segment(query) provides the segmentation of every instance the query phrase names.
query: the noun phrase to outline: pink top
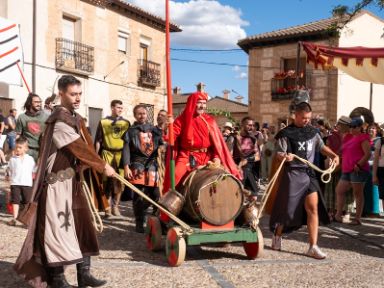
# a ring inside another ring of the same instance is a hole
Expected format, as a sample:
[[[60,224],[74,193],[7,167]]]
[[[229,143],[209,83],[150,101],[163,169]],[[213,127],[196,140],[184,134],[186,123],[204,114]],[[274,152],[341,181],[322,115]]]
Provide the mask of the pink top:
[[[342,152],[342,173],[348,173],[353,172],[355,164],[364,156],[364,152],[362,148],[362,143],[365,141],[370,141],[369,134],[363,133],[355,136],[351,135],[353,134],[348,134],[344,137],[343,141]],[[369,165],[367,161],[361,168],[366,171],[369,171]]]

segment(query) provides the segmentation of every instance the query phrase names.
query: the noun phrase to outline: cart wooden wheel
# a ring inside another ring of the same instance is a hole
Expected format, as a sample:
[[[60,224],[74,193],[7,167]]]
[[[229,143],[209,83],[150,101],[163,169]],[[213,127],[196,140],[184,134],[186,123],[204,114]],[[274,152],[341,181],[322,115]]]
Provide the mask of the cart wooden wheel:
[[[149,216],[147,219],[145,234],[147,248],[151,251],[157,251],[161,249],[162,247],[162,231],[160,222],[159,218],[158,218],[154,216]]]
[[[180,266],[184,261],[186,253],[186,243],[184,237],[183,239],[182,231],[181,229],[177,227],[173,227],[168,230],[166,241],[166,255],[168,262],[170,266],[175,267]]]
[[[254,260],[253,259],[261,257],[263,255],[264,247],[264,241],[262,233],[259,227],[257,227],[256,232],[257,232],[258,242],[247,243],[243,243],[243,246],[248,259]]]

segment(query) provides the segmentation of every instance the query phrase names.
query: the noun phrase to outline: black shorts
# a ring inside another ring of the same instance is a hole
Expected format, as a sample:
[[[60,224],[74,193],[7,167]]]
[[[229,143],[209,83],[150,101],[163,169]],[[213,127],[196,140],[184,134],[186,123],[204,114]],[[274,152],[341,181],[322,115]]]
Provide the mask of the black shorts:
[[[13,204],[25,204],[31,202],[32,192],[32,187],[28,186],[25,186],[11,185],[11,201],[9,201]]]
[[[384,167],[378,167],[377,170],[377,175],[379,183],[378,187],[379,189],[379,195],[380,199],[384,200]]]
[[[308,195],[314,192],[322,193],[322,191],[320,187],[319,182],[314,176],[310,175],[310,181],[309,186],[307,191],[307,195]]]

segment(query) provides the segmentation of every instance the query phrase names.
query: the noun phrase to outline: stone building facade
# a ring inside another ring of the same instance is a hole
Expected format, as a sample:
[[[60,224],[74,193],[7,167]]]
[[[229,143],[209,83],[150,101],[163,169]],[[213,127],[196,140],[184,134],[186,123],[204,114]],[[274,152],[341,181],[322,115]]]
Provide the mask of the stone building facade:
[[[286,96],[282,94],[283,97],[273,97],[278,95],[274,94],[272,81],[276,73],[284,70],[284,59],[291,59],[296,63],[297,47],[297,43],[288,43],[277,46],[265,47],[251,50],[249,54],[250,64],[251,67],[264,67],[262,68],[249,68],[249,115],[262,123],[268,123],[277,125],[283,122],[287,122],[289,115],[289,106],[292,99],[290,94]],[[314,115],[318,115],[334,121],[337,113],[337,70],[325,71],[313,69],[310,65],[306,64],[301,69],[306,71],[305,86],[311,89],[311,103]],[[331,41],[315,41],[318,43],[329,44]]]
[[[165,20],[164,20],[122,0],[65,0],[5,0],[0,2],[0,17],[7,18],[19,24],[24,52],[24,73],[29,84],[33,82],[33,66],[35,70],[35,79],[34,92],[41,96],[43,100],[58,90],[54,87],[58,76],[70,73],[80,78],[83,88],[82,106],[78,111],[89,120],[92,129],[100,119],[110,113],[109,102],[114,99],[122,100],[125,108],[124,116],[133,121],[132,107],[140,103],[147,104],[152,116],[166,106]],[[10,86],[0,82],[0,101],[12,101],[12,106],[20,110],[27,94],[25,87]],[[38,3],[36,7],[36,35],[34,41],[32,28],[33,18],[33,1]],[[171,32],[181,31],[176,25],[171,24]],[[35,62],[33,62],[33,45],[35,45],[36,53]]]
[[[363,11],[352,19],[349,24],[342,29],[338,35],[330,31],[330,27],[341,19],[334,17],[288,28],[252,36],[239,41],[238,45],[249,55],[249,114],[259,122],[277,125],[288,120],[289,114],[288,108],[296,86],[295,79],[298,75],[298,84],[310,90],[312,108],[314,117],[323,117],[333,123],[342,115],[349,115],[353,109],[359,106],[369,108],[369,96],[375,105],[371,108],[376,116],[376,120],[380,122],[384,120],[377,105],[384,104],[381,95],[384,91],[383,85],[374,85],[373,93],[370,97],[370,83],[359,81],[336,69],[324,70],[316,69],[311,65],[306,63],[306,53],[301,49],[299,53],[299,68],[298,73],[296,67],[298,55],[298,41],[306,41],[336,47],[362,46],[371,47],[384,47],[384,41],[381,36],[384,25],[382,20],[369,12]]]

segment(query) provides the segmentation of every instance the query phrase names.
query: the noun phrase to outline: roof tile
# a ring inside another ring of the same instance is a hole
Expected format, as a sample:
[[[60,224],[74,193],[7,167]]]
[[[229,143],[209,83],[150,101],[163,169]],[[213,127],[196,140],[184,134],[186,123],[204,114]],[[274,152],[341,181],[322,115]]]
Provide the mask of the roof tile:
[[[305,34],[318,32],[319,33],[327,31],[333,24],[337,23],[341,19],[338,17],[332,17],[304,24],[290,27],[273,31],[250,36],[244,39],[239,40],[238,45],[247,51],[246,45],[251,43],[264,42],[271,41],[283,38],[286,39],[292,37],[299,36]]]

